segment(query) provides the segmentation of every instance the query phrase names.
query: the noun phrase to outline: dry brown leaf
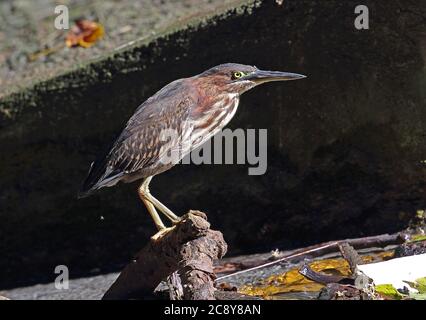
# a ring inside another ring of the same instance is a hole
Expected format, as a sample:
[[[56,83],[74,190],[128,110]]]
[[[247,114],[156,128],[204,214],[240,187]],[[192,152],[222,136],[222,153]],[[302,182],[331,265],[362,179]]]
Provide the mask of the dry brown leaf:
[[[88,20],[77,20],[74,25],[68,33],[66,37],[66,43],[67,47],[71,47],[80,46],[86,48],[90,47],[104,35],[104,27],[100,24],[96,22]]]

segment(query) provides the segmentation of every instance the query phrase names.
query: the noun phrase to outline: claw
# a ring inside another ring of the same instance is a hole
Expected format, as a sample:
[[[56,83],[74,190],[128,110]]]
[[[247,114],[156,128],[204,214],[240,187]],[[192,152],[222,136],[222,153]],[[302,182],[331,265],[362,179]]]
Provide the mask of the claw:
[[[155,242],[158,241],[174,229],[175,229],[175,226],[171,226],[173,227],[164,228],[160,230],[155,234],[150,238]]]
[[[184,218],[180,217],[177,219],[172,220],[173,227],[174,226],[175,226],[180,223],[183,219]]]

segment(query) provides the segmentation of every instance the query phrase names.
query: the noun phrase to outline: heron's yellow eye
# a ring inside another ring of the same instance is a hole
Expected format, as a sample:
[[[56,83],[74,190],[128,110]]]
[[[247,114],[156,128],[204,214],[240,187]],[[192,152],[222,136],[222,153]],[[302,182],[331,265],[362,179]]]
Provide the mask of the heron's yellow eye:
[[[244,76],[244,73],[239,71],[235,72],[234,72],[232,76],[232,78],[235,79],[233,80],[238,79]]]

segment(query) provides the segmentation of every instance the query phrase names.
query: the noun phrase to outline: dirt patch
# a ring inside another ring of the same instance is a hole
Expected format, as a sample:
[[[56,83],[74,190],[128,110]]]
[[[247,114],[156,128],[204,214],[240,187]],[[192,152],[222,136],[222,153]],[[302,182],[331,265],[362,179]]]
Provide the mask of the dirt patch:
[[[27,86],[38,80],[47,79],[84,62],[96,59],[104,54],[136,40],[149,36],[154,36],[177,24],[195,17],[222,11],[227,7],[243,2],[239,0],[176,0],[168,1],[160,0],[126,1],[100,0],[91,1],[85,0],[67,0],[60,3],[68,6],[71,26],[75,19],[84,18],[98,21],[104,26],[106,33],[103,39],[90,49],[78,48],[66,48],[65,43],[65,36],[68,31],[55,29],[54,22],[56,15],[54,11],[57,1],[49,0],[36,3],[30,0],[0,2],[0,97],[8,93]],[[34,61],[32,57],[35,53],[45,50],[49,51],[54,50],[51,54],[41,54]]]

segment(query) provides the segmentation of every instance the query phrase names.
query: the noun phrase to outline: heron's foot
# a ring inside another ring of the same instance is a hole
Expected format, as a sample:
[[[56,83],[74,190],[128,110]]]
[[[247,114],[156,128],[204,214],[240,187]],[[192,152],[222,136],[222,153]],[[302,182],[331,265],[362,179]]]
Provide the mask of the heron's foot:
[[[173,225],[174,226],[178,224],[182,221],[183,221],[183,217],[180,217],[178,216],[172,219],[170,219]]]
[[[154,241],[158,241],[174,229],[175,229],[175,226],[171,226],[173,227],[164,228],[160,229],[156,234],[151,237],[152,240]]]

